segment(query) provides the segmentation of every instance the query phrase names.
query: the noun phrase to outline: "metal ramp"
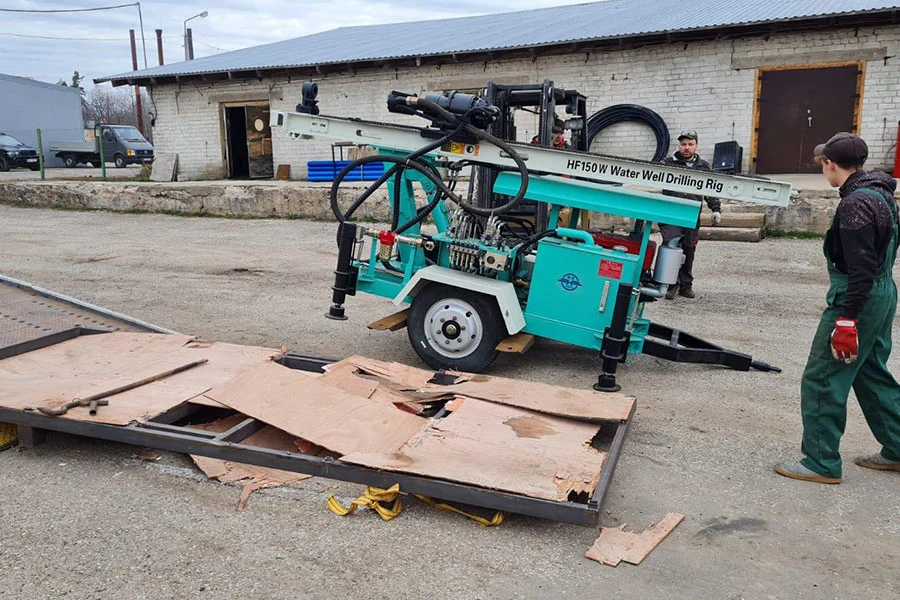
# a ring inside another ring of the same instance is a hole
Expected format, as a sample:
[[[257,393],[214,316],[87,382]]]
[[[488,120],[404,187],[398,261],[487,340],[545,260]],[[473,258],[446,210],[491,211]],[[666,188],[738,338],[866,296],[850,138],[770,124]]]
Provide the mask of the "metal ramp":
[[[634,412],[634,404],[625,420],[604,422],[596,438],[597,449],[608,453],[601,475],[594,489],[563,501],[553,501],[430,477],[361,466],[336,459],[268,449],[241,443],[266,424],[249,417],[230,430],[219,434],[191,427],[209,414],[210,407],[185,402],[146,421],[133,422],[124,426],[41,415],[37,412],[0,407],[0,422],[18,425],[19,439],[23,445],[32,446],[43,443],[47,430],[58,432],[290,471],[372,486],[387,487],[397,483],[405,493],[421,494],[447,501],[587,526],[597,525]],[[17,280],[0,275],[0,360],[86,335],[124,331],[172,334],[176,332]],[[321,373],[325,365],[336,361],[287,352],[279,361],[288,368]]]
[[[175,332],[82,301],[65,295],[49,291],[24,281],[0,275],[0,359],[5,358],[65,341],[82,335],[120,331],[167,333],[171,334]]]

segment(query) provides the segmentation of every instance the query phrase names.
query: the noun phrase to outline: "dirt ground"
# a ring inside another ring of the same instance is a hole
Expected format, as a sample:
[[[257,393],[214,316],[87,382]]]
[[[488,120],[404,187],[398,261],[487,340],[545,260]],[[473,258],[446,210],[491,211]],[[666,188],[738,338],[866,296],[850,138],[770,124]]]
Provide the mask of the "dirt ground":
[[[436,511],[411,499],[401,517],[387,524],[367,511],[342,519],[327,511],[324,500],[333,492],[346,501],[362,488],[315,478],[297,488],[255,492],[245,512],[234,512],[240,489],[207,481],[184,456],[169,454],[150,464],[131,457],[136,448],[57,434],[35,450],[0,452],[0,598],[415,598],[839,598],[894,599],[900,596],[900,474],[866,471],[848,459],[878,449],[853,399],[843,449],[846,461],[842,486],[826,486],[787,480],[772,472],[773,462],[799,456],[800,429],[798,383],[824,299],[826,278],[819,240],[768,240],[758,244],[701,242],[696,268],[698,299],[651,304],[647,312],[652,318],[783,367],[784,373],[743,373],[639,357],[620,370],[623,389],[637,397],[638,410],[604,510],[603,523],[641,529],[673,510],[688,517],[641,566],[605,567],[582,557],[599,531],[513,515],[501,527],[482,530],[464,518]],[[183,332],[222,341],[273,346],[284,344],[306,354],[340,357],[355,353],[420,365],[403,333],[368,332],[364,324],[393,311],[388,301],[370,297],[350,298],[347,323],[325,320],[335,259],[334,224],[299,221],[233,220],[0,208],[0,272]],[[501,356],[489,373],[586,388],[596,379],[598,356],[584,350],[544,341],[523,357]],[[900,373],[896,352],[890,367]]]

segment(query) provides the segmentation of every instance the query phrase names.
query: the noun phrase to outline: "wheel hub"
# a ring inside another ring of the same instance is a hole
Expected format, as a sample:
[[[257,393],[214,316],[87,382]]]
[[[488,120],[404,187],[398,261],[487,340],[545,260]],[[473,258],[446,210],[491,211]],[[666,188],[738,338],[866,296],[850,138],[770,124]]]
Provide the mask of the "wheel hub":
[[[425,332],[428,343],[435,351],[444,356],[452,358],[462,358],[469,355],[477,349],[482,340],[483,334],[483,327],[480,316],[470,304],[460,299],[448,298],[434,303],[427,311],[425,317]]]

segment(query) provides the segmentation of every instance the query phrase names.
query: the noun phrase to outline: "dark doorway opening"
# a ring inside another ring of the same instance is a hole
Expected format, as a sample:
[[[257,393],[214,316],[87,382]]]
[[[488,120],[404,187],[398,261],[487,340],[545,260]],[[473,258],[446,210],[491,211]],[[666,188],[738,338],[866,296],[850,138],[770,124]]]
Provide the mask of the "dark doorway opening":
[[[249,152],[248,154],[246,111],[245,106],[225,107],[227,151],[229,179],[247,179],[250,175]]]
[[[841,131],[858,132],[858,108],[863,72],[859,64],[843,66],[780,69],[761,72],[757,104],[759,109],[755,163],[756,173],[763,174],[792,173],[813,173],[821,171],[812,158],[814,147]]]

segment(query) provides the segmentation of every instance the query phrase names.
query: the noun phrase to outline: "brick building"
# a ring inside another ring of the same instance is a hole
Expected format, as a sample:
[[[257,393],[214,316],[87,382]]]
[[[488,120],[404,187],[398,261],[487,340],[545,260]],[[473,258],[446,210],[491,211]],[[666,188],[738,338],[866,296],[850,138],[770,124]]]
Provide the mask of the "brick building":
[[[179,153],[179,180],[271,176],[272,165],[291,164],[292,178],[304,178],[306,161],[331,157],[331,147],[321,142],[289,140],[270,133],[267,125],[269,109],[294,110],[303,80],[316,80],[323,114],[400,122],[404,118],[387,113],[385,100],[388,91],[477,90],[489,80],[506,84],[554,81],[556,86],[580,91],[588,97],[588,114],[618,103],[637,103],[662,115],[672,133],[690,127],[700,132],[700,153],[711,159],[713,143],[735,139],[743,148],[743,171],[764,174],[814,171],[809,155],[813,146],[840,129],[858,132],[870,143],[869,168],[889,169],[893,165],[900,107],[900,3],[869,0],[697,0],[677,10],[659,0],[609,0],[603,2],[478,17],[347,28],[95,80],[147,86],[152,94],[156,151]],[[605,130],[591,145],[593,151],[649,159],[656,144],[651,131],[640,124],[622,123]],[[524,113],[519,120],[519,139],[529,139],[535,132],[534,116]]]

